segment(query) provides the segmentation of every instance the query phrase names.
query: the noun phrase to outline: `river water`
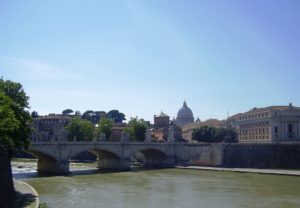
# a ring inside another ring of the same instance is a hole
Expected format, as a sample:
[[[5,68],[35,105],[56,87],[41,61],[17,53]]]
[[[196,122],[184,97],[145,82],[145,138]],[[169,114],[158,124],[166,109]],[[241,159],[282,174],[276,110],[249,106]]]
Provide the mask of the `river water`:
[[[139,168],[135,168],[130,172],[100,172],[96,170],[86,170],[84,169],[73,171],[70,176],[38,177],[36,172],[17,174],[15,172],[15,177],[20,177],[36,189],[40,196],[40,200],[47,203],[50,208],[64,208],[68,207],[77,208],[112,207],[127,208],[170,207],[174,208],[189,207],[196,207],[249,208],[257,207],[288,208],[300,208],[300,177],[290,176],[269,175],[248,173],[239,173],[197,170],[175,169],[164,169],[150,170]]]

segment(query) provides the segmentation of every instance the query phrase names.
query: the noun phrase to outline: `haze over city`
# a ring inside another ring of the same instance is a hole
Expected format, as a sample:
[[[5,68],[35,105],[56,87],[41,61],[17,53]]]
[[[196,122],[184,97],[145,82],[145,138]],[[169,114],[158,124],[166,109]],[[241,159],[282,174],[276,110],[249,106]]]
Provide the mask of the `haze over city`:
[[[41,114],[60,113],[67,108],[83,112],[87,110],[105,110],[117,109],[125,114],[127,119],[137,116],[152,121],[154,114],[159,114],[161,110],[173,118],[185,99],[195,116],[203,120],[210,118],[225,119],[228,111],[230,115],[249,110],[254,107],[261,107],[273,105],[287,105],[291,101],[296,107],[300,105],[299,87],[300,65],[300,2],[295,0],[281,1],[233,1],[86,1],[18,1],[0,0],[0,76],[22,83],[25,90],[30,98],[31,109]]]

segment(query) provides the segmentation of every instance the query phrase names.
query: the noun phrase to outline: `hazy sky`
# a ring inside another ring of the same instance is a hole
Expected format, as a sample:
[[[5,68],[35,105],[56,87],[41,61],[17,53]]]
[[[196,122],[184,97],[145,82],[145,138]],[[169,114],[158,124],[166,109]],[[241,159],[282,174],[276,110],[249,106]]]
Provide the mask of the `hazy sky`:
[[[30,97],[31,110],[37,110],[39,114],[58,113],[67,108],[83,112],[87,110],[105,110],[117,109],[126,114],[127,119],[134,116],[153,121],[153,114],[159,114],[161,110],[173,118],[185,99],[196,116],[203,120],[210,118],[226,118],[228,110],[230,115],[248,110],[254,107],[262,107],[272,105],[286,105],[290,102],[300,107],[300,0],[221,0],[217,1],[187,0],[150,0],[115,0],[65,1],[0,0],[0,76],[21,83]]]

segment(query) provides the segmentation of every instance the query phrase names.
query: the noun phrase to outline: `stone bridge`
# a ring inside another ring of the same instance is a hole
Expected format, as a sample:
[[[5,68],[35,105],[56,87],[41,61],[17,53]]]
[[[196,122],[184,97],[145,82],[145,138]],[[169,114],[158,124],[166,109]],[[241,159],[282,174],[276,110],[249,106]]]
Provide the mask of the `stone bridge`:
[[[38,158],[37,170],[40,172],[44,172],[58,174],[64,174],[69,172],[69,160],[82,152],[89,151],[98,157],[98,167],[104,169],[126,170],[130,169],[130,164],[133,158],[134,158],[141,162],[145,167],[171,167],[177,164],[186,165],[202,165],[217,166],[221,165],[222,161],[223,146],[216,144],[206,144],[174,143],[148,143],[144,142],[140,143],[118,142],[37,142],[32,142],[28,149],[25,151]]]

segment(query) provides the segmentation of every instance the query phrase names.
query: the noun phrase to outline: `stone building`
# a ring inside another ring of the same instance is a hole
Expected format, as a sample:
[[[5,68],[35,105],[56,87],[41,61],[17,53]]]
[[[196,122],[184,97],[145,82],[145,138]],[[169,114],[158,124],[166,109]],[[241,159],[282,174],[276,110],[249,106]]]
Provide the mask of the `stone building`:
[[[152,133],[153,134],[155,139],[159,141],[167,141],[169,136],[170,128],[172,128],[173,135],[174,141],[181,141],[181,127],[172,122],[170,122],[170,117],[162,112],[161,113],[161,114],[157,116],[155,114],[154,119],[154,123]]]
[[[62,115],[54,115],[51,114],[47,116],[40,116],[33,119],[33,123],[32,124],[34,129],[32,134],[31,135],[31,140],[34,141],[44,141],[48,142],[53,141],[57,142],[58,141],[66,141],[67,137],[66,138],[67,133],[65,129],[65,126],[70,122],[71,118],[70,116]]]
[[[186,102],[184,101],[183,105],[179,110],[177,114],[177,116],[175,120],[172,121],[178,126],[182,128],[184,126],[188,124],[194,123],[194,119],[192,110],[188,107]]]
[[[154,120],[153,131],[154,137],[158,140],[166,140],[168,135],[168,131],[170,124],[170,117],[162,112],[158,116],[154,115]]]
[[[261,108],[254,108],[248,112],[236,114],[228,119],[228,125],[235,127],[237,131],[238,135],[238,139],[240,143],[259,143],[282,142],[291,142],[300,141],[300,108],[290,104],[287,106],[272,106]]]

